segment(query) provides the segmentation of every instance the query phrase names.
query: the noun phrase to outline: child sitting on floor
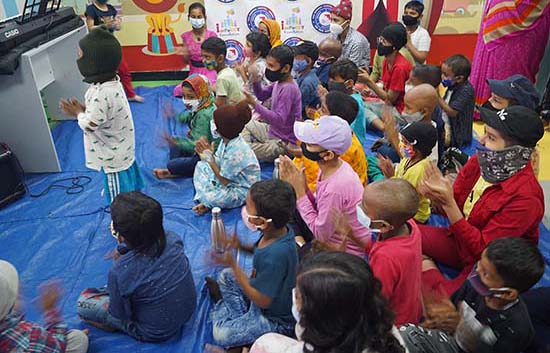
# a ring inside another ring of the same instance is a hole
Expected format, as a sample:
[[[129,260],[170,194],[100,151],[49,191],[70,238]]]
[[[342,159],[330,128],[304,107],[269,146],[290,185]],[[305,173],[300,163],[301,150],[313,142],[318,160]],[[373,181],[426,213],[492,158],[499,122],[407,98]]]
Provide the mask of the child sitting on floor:
[[[297,208],[308,229],[300,229],[300,235],[311,232],[315,238],[330,245],[337,245],[341,244],[345,235],[337,232],[333,221],[335,213],[342,213],[350,218],[351,226],[358,238],[367,239],[370,234],[368,230],[361,226],[357,220],[355,205],[360,202],[363,191],[363,186],[358,176],[349,164],[339,158],[350,148],[352,140],[352,134],[348,122],[336,116],[323,116],[314,121],[295,122],[294,131],[301,144],[302,154],[307,158],[318,163],[319,171],[315,196],[307,187],[305,176],[292,162],[287,156],[280,156],[280,175],[281,179],[289,182],[295,189],[297,198]],[[364,251],[353,242],[348,242],[346,248],[347,252],[357,255],[363,255]]]
[[[424,172],[427,166],[430,162],[429,156],[437,140],[437,131],[430,123],[420,122],[416,122],[406,126],[401,131],[401,142],[404,148],[405,158],[402,158],[396,169],[386,158],[384,163],[379,164],[386,178],[400,178],[408,181],[416,189],[419,183],[423,178]],[[420,196],[418,211],[414,217],[415,220],[421,223],[425,223],[429,218],[431,213],[430,208],[430,200],[424,196]]]
[[[396,315],[395,324],[397,326],[407,323],[418,323],[422,313],[421,298],[422,255],[421,234],[416,224],[412,219],[418,209],[419,199],[416,191],[408,181],[400,179],[390,179],[369,184],[365,189],[362,200],[357,206],[357,218],[362,225],[373,233],[377,233],[377,238],[372,245],[356,237],[352,228],[343,221],[341,232],[347,233],[350,238],[368,253],[369,263],[375,275],[382,283],[382,293],[389,303]]]
[[[448,147],[462,148],[468,146],[472,141],[473,116],[474,112],[475,102],[474,88],[468,80],[471,70],[471,65],[468,59],[462,55],[453,55],[446,60],[442,66],[442,85],[448,88],[444,97],[438,100],[443,111],[442,117],[445,124],[446,135],[445,136],[445,145]]]
[[[17,301],[19,289],[18,273],[14,266],[0,259],[0,353],[18,353],[22,352],[43,353],[86,353],[88,349],[88,340],[87,331],[73,330],[68,330],[67,325],[62,322],[61,314],[57,307],[60,297],[60,288],[54,284],[45,285],[41,287],[40,292],[39,306],[45,317],[45,327],[32,322],[25,321],[23,315],[17,312]]]
[[[373,120],[366,121],[367,117],[365,114],[364,103],[361,94],[354,89],[358,76],[358,69],[355,63],[348,59],[341,59],[332,64],[329,72],[328,91],[340,91],[349,95],[357,101],[359,110],[351,127],[362,145],[366,145],[366,126],[373,124]]]
[[[193,74],[183,81],[182,85],[183,103],[187,109],[176,116],[180,122],[188,124],[189,130],[186,137],[179,137],[167,136],[165,137],[170,145],[170,158],[166,169],[154,169],[153,173],[158,178],[185,177],[191,177],[200,158],[195,152],[195,142],[203,136],[211,143],[214,139],[211,132],[211,123],[213,114],[216,108],[212,92],[208,78],[200,74]]]
[[[256,182],[261,180],[259,163],[251,148],[239,134],[251,117],[251,111],[247,103],[243,101],[236,105],[228,105],[217,109],[214,113],[214,125],[216,133],[220,136],[221,140],[215,152],[214,147],[204,137],[197,141],[196,150],[203,160],[197,164],[193,178],[193,182],[196,190],[195,199],[199,204],[192,208],[199,215],[206,213],[213,207],[230,208],[242,206],[245,201],[246,195],[250,187]]]
[[[217,107],[220,107],[227,104],[237,104],[242,98],[242,86],[238,79],[234,70],[230,67],[226,66],[225,62],[227,53],[227,47],[225,41],[217,37],[210,37],[201,44],[201,52],[205,68],[209,70],[216,70],[217,74],[216,85],[216,98],[215,103]]]
[[[260,32],[252,32],[246,35],[246,41],[244,51],[245,58],[243,63],[236,66],[236,70],[239,74],[240,78],[247,90],[252,91],[253,82],[248,79],[250,75],[260,76],[260,80],[263,85],[269,85],[270,83],[265,77],[265,72],[267,64],[266,62],[266,58],[271,48],[269,38],[264,34]]]
[[[143,181],[135,159],[135,138],[132,114],[122,86],[116,72],[122,56],[122,51],[119,41],[107,30],[101,27],[91,30],[79,43],[79,56],[77,63],[80,72],[84,77],[84,81],[91,84],[85,95],[85,104],[80,103],[76,98],[61,99],[60,108],[68,115],[77,117],[79,126],[83,131],[86,162],[87,167],[101,172],[104,176],[104,194],[109,205],[116,195],[122,192],[140,190],[143,186]]]
[[[236,347],[253,343],[258,338],[264,334],[273,332],[291,336],[295,322],[291,314],[292,301],[292,291],[294,287],[298,257],[292,229],[286,225],[294,213],[296,201],[294,191],[288,183],[278,180],[265,180],[256,183],[250,188],[242,212],[244,222],[249,228],[261,231],[261,237],[253,247],[241,245],[234,234],[230,247],[224,254],[215,254],[215,261],[229,267],[221,272],[217,282],[211,278],[206,278],[208,288],[215,305],[211,313],[214,341],[225,348]],[[254,253],[252,274],[250,278],[238,265],[232,255],[232,248]]]
[[[245,93],[247,103],[254,107],[255,112],[259,114],[262,121],[254,120],[248,123],[243,133],[243,138],[251,147],[259,161],[271,162],[281,154],[286,153],[287,144],[296,144],[296,138],[292,130],[294,122],[302,117],[301,95],[299,87],[292,77],[291,73],[294,57],[292,49],[284,44],[271,49],[267,59],[267,65],[265,77],[273,83],[269,86],[263,87],[258,76],[249,78],[253,81],[254,94],[262,102],[272,98],[271,108],[269,109],[260,104],[252,94]]]
[[[302,118],[307,120],[306,109],[309,107],[318,108],[320,104],[318,89],[320,82],[313,67],[319,56],[319,49],[315,43],[311,41],[303,41],[293,47],[294,53],[293,71],[295,75],[296,80],[301,92],[302,106]]]
[[[315,71],[318,77],[321,84],[326,88],[328,87],[329,75],[329,70],[333,63],[337,61],[340,57],[342,53],[342,44],[336,39],[331,37],[327,37],[319,43],[319,56],[317,61],[315,65]]]
[[[447,300],[427,306],[426,320],[423,324],[424,328],[408,325],[401,328],[401,333],[410,351],[415,353],[419,349],[426,353],[492,352],[507,353],[524,352],[534,335],[534,331],[526,305],[520,295],[537,283],[544,273],[545,261],[537,246],[525,239],[515,238],[499,238],[488,244],[477,264],[462,287],[452,295],[451,301]],[[435,287],[431,291],[438,291]]]
[[[346,121],[351,125],[354,121],[358,111],[358,105],[356,100],[349,95],[339,91],[333,91],[328,93],[325,97],[321,99],[321,115],[334,115],[340,117]],[[349,164],[358,175],[363,185],[367,184],[367,162],[364,151],[356,135],[352,130],[352,144],[340,158]],[[309,189],[315,193],[319,169],[318,165],[316,162],[304,157],[300,150],[293,151],[294,155],[301,156],[293,158],[293,163],[299,168],[303,167]]]
[[[157,201],[139,192],[131,192],[118,195],[111,205],[112,222],[110,227],[113,236],[117,239],[118,245],[114,256],[115,262],[109,272],[107,288],[90,288],[83,291],[78,299],[78,315],[92,326],[109,331],[121,331],[140,341],[157,342],[164,341],[179,333],[181,328],[192,315],[196,306],[196,298],[195,287],[188,259],[184,252],[183,243],[179,236],[170,232],[165,232],[163,225],[163,214],[161,206]]]

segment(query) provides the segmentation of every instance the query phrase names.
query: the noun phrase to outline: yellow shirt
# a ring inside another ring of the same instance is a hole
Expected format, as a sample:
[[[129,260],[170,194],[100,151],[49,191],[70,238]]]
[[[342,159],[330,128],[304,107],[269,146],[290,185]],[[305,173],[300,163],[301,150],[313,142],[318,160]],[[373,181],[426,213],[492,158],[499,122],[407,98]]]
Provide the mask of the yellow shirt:
[[[412,166],[405,170],[405,167],[410,158],[403,158],[400,162],[396,169],[395,173],[394,178],[400,178],[406,180],[413,185],[416,189],[419,183],[423,178],[424,171],[430,162],[430,158],[425,158]],[[425,223],[429,218],[431,213],[430,206],[430,200],[427,198],[419,194],[420,199],[418,211],[414,217],[418,222]]]
[[[352,132],[352,141],[351,145],[345,153],[339,157],[347,162],[358,175],[363,185],[366,185],[367,181],[367,160],[362,146],[357,137]],[[305,167],[305,174],[308,186],[311,191],[315,193],[319,168],[317,162],[312,161],[304,157],[296,157],[293,161],[296,166],[301,167]]]
[[[489,187],[493,185],[485,180],[480,176],[466,200],[463,207],[463,213],[465,218],[469,218],[469,216],[475,204],[480,198],[485,190]]]

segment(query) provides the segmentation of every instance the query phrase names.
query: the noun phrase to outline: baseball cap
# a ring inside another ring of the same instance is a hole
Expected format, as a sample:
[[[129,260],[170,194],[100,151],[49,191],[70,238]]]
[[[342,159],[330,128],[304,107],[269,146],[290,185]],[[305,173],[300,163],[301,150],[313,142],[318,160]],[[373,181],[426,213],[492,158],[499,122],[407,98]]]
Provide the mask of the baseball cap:
[[[488,79],[487,82],[492,92],[501,97],[509,99],[514,99],[518,105],[524,106],[533,110],[537,109],[539,102],[539,94],[531,81],[527,77],[517,74],[507,78],[504,80],[494,80]]]
[[[349,124],[344,120],[337,116],[323,116],[316,120],[309,120],[302,122],[298,121],[294,123],[294,133],[297,138],[304,143],[311,144],[315,144],[319,145],[325,149],[332,151],[338,155],[341,155],[347,151],[351,145],[352,139],[352,133]]]
[[[319,54],[319,49],[316,43],[313,42],[308,40],[307,40],[299,42],[296,46],[293,47],[294,53],[294,55],[305,55],[310,58],[314,61],[318,60]]]
[[[480,106],[480,114],[481,118],[486,124],[507,136],[512,138],[517,141],[520,145],[527,147],[535,147],[537,143],[544,135],[544,127],[541,119],[538,113],[531,109],[519,105],[515,105],[498,111],[494,111]]]
[[[422,122],[416,122],[406,126],[400,131],[401,135],[405,137],[414,148],[422,153],[424,157],[429,156],[437,141],[437,131],[435,127],[430,123]]]

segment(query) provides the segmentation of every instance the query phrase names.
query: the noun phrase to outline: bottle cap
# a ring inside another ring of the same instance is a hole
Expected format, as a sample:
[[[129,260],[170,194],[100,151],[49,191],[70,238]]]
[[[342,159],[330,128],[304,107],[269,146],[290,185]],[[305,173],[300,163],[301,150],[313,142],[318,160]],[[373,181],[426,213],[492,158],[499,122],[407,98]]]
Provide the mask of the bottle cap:
[[[217,214],[221,213],[221,209],[219,207],[215,207],[212,209],[212,213],[215,214]]]

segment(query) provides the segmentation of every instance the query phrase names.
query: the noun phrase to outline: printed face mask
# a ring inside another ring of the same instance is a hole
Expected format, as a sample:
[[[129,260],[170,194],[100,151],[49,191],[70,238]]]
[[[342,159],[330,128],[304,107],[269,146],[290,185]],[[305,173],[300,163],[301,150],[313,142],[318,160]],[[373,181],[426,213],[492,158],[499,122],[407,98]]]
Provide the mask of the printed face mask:
[[[490,183],[497,183],[506,180],[525,167],[530,160],[533,150],[532,148],[516,145],[496,151],[490,150],[483,146],[477,146],[477,154],[480,167],[480,173],[484,180]]]
[[[209,70],[215,70],[217,66],[217,62],[218,61],[214,60],[209,61],[203,60],[203,64],[204,64],[206,69]]]

